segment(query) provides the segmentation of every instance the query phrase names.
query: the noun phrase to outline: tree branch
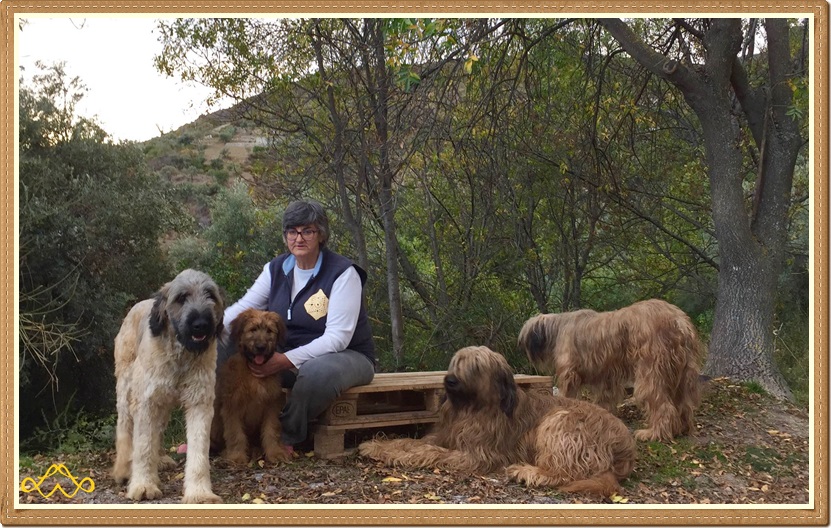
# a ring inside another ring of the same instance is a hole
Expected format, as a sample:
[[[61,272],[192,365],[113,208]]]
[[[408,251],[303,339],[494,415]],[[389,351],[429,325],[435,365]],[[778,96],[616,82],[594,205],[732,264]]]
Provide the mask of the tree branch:
[[[623,22],[619,19],[598,19],[598,21],[618,42],[629,55],[653,74],[677,86],[685,93],[700,91],[701,83],[694,72],[689,69],[686,65],[658,53],[648,46]]]

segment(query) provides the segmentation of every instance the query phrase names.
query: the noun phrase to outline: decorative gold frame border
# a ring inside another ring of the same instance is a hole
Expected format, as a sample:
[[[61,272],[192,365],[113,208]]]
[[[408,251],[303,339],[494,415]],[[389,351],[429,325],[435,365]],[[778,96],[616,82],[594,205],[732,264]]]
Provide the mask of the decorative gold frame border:
[[[0,351],[0,429],[3,433],[0,461],[2,491],[0,497],[0,522],[9,525],[358,525],[536,525],[574,524],[585,525],[772,525],[826,525],[829,521],[828,498],[829,455],[828,370],[829,365],[828,264],[829,221],[828,121],[829,5],[823,0],[787,0],[662,2],[651,0],[642,2],[551,0],[518,1],[496,0],[417,0],[383,1],[325,0],[283,1],[245,0],[150,0],[118,2],[107,0],[0,0],[0,175],[0,198],[4,206],[0,212],[0,264],[4,270],[0,282]],[[753,15],[768,13],[814,14],[814,112],[813,171],[814,242],[812,259],[814,284],[813,419],[813,504],[806,507],[784,505],[765,508],[660,506],[646,509],[624,505],[594,506],[586,508],[536,509],[506,506],[501,508],[473,507],[468,508],[406,507],[374,508],[344,507],[255,507],[90,508],[75,507],[35,508],[15,508],[19,485],[15,480],[15,459],[14,402],[16,382],[14,365],[16,312],[15,302],[16,160],[15,130],[16,126],[14,53],[15,15],[41,13],[105,13],[114,15],[136,13],[376,13],[393,16],[408,12],[462,14],[498,13],[509,16],[527,16],[563,13],[653,14],[670,10],[677,12]]]

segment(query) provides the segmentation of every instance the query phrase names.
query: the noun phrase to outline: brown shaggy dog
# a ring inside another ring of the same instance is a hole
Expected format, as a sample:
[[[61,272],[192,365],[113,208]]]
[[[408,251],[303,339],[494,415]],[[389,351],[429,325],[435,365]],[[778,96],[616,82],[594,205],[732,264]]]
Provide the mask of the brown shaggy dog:
[[[160,466],[172,466],[176,463],[162,451],[161,442],[172,408],[181,404],[185,411],[188,452],[185,466],[182,503],[217,503],[222,501],[211,489],[209,458],[209,436],[214,407],[215,369],[217,354],[217,337],[222,331],[224,305],[218,286],[209,276],[199,271],[189,269],[183,271],[159,290],[154,298],[139,302],[128,312],[115,339],[114,350],[117,401],[116,458],[113,468],[113,477],[119,485],[129,480],[126,497],[133,500],[157,499],[162,496],[158,471]]]
[[[279,414],[284,402],[279,373],[261,379],[256,377],[248,369],[248,362],[260,365],[266,362],[276,353],[283,353],[286,334],[285,323],[279,315],[273,312],[248,309],[239,314],[230,324],[230,341],[236,345],[236,352],[219,368],[215,409],[211,432],[211,448],[218,452],[224,448],[223,457],[234,464],[243,464],[259,458],[261,450],[268,462],[288,461],[289,457],[280,440],[280,430]]]
[[[637,440],[670,440],[675,436],[695,431],[694,412],[700,401],[699,369],[702,347],[695,328],[688,316],[677,307],[662,300],[646,300],[615,311],[599,313],[591,310],[580,310],[566,313],[537,315],[526,322],[519,335],[518,343],[532,363],[557,377],[560,394],[576,399],[583,384],[591,386],[597,404],[612,411],[624,397],[626,383],[634,383],[634,400],[645,411],[648,427],[634,432]]]
[[[504,469],[509,477],[530,486],[552,486],[567,492],[585,492],[609,496],[620,490],[619,482],[633,471],[637,446],[624,423],[608,412],[588,402],[518,389],[512,370],[503,356],[485,347],[467,347],[458,351],[451,360],[444,384],[447,398],[440,408],[438,421],[423,439],[370,440],[359,445],[359,453],[389,465],[407,468],[437,468],[466,473],[487,473]]]

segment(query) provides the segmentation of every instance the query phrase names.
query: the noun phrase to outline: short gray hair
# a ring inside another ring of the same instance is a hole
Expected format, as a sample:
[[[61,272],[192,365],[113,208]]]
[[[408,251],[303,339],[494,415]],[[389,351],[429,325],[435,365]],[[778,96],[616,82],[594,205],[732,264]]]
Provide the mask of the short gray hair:
[[[297,200],[289,204],[284,211],[282,225],[284,235],[286,230],[304,225],[313,225],[319,230],[321,247],[325,246],[330,234],[328,217],[323,207],[319,202],[312,200]]]

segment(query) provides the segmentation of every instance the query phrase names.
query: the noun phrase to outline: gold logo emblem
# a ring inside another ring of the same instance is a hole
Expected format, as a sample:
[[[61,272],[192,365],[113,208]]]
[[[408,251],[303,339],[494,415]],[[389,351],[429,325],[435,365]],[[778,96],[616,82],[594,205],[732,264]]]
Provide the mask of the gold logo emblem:
[[[60,491],[66,498],[73,498],[79,490],[90,494],[95,488],[95,483],[90,477],[86,477],[79,482],[70,472],[64,464],[52,464],[45,473],[37,482],[31,477],[24,478],[20,486],[20,490],[24,493],[29,493],[36,491],[44,498],[48,498],[56,492],[54,491]],[[68,478],[76,488],[69,494],[58,482],[46,495],[41,488],[46,479],[57,474]]]
[[[304,305],[307,313],[316,320],[318,320],[323,317],[328,313],[328,309],[329,299],[324,293],[322,289],[321,289],[309,298]]]

